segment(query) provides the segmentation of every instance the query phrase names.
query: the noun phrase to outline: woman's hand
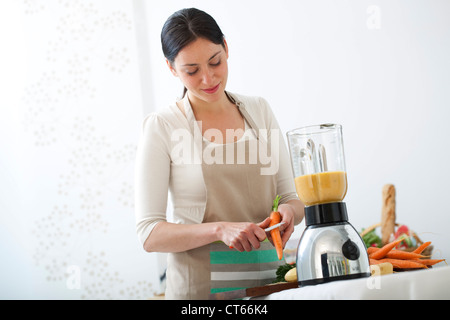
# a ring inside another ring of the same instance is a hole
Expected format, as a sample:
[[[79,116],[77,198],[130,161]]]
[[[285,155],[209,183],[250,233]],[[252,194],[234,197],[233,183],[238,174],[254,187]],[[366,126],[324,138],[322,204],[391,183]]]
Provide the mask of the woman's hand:
[[[265,220],[259,223],[235,222],[219,222],[218,235],[219,233],[219,239],[229,246],[234,248],[239,251],[249,251],[260,248],[260,242],[264,241],[267,237],[272,242],[270,232],[265,233],[264,229],[269,227],[270,223],[270,217],[267,217]],[[278,210],[282,218],[281,222],[285,223],[279,227],[284,247],[294,231],[295,215],[299,216],[303,220],[304,212],[304,205],[298,200],[292,200],[278,206]]]
[[[285,245],[294,231],[294,222],[295,210],[293,206],[287,203],[279,205],[278,210],[279,211],[282,218],[281,222],[284,222],[284,224],[280,226],[280,230],[283,246],[284,249]]]
[[[280,230],[283,246],[284,247],[294,231],[295,219],[295,215],[301,214],[301,218],[303,218],[303,211],[304,205],[298,200],[292,200],[278,206],[278,213],[279,211],[282,219],[281,222],[285,223],[279,227]],[[267,234],[268,239],[272,242],[271,236],[269,231]],[[270,225],[262,227],[266,228]]]
[[[268,226],[270,222],[269,218],[258,224],[243,222],[221,222],[220,232],[221,236],[220,235],[221,240],[227,245],[234,248],[240,252],[245,251],[249,252],[253,248],[258,249],[260,246],[260,242],[265,240],[266,234],[263,229],[266,224]]]

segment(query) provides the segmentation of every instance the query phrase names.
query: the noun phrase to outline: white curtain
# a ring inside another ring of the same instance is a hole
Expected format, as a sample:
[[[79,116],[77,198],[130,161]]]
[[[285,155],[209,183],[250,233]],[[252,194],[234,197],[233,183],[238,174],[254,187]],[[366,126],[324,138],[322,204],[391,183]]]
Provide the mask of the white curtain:
[[[135,153],[144,112],[151,110],[150,100],[151,92],[141,76],[150,70],[141,70],[145,65],[145,51],[140,51],[139,45],[145,46],[145,34],[137,18],[133,1],[71,0],[1,0],[2,39],[7,40],[2,59],[3,74],[0,100],[2,124],[1,141],[1,155],[0,272],[0,298],[75,299],[148,299],[160,291],[157,270],[156,256],[144,252],[136,236],[133,207],[133,181]]]

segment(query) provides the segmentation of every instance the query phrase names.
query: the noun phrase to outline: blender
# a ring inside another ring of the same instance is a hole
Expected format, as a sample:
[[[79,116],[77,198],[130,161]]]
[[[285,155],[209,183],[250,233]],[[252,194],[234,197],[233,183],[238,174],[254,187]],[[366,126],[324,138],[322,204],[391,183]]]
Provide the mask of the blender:
[[[295,185],[298,196],[305,205],[305,228],[298,244],[296,260],[297,275],[299,286],[313,285],[338,280],[359,278],[371,276],[369,261],[365,245],[359,234],[348,221],[346,205],[343,201],[347,191],[347,182],[342,131],[342,126],[337,124],[323,124],[304,127],[292,130],[287,133],[287,137],[295,180]]]

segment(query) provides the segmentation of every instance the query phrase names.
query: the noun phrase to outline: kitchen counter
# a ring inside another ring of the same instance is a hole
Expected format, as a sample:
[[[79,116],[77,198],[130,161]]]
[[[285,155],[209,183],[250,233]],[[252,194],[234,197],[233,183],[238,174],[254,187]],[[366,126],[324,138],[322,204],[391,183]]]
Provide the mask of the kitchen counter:
[[[274,300],[312,300],[337,299],[341,300],[384,299],[396,300],[417,299],[450,299],[450,266],[442,266],[426,270],[408,271],[391,274],[359,279],[336,281],[318,285],[299,288],[290,289],[263,296],[253,298],[253,299]]]

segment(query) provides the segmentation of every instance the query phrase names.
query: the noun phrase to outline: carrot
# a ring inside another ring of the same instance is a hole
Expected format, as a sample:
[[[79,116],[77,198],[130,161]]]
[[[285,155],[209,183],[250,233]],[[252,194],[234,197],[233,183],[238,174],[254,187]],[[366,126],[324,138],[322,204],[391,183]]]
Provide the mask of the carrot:
[[[430,242],[426,242],[424,243],[414,250],[413,252],[416,253],[420,254],[421,253],[432,243]]]
[[[283,246],[280,232],[279,228],[276,228],[272,230],[271,229],[270,234],[272,238],[272,241],[276,249],[277,255],[279,260],[281,260],[283,256]],[[277,195],[277,196],[273,202],[272,213],[271,211],[270,217],[271,221],[270,222],[269,227],[281,222],[281,216],[279,212],[278,211],[278,205],[280,198],[281,197]]]
[[[394,249],[397,244],[403,240],[399,239],[388,244],[381,248],[370,247],[366,250],[369,255],[369,264],[372,265],[380,264],[386,262],[391,263],[395,269],[421,269],[430,267],[438,263],[445,261],[445,259],[423,259],[428,257],[421,254],[432,242],[425,242],[415,250],[411,252],[407,252],[402,250]]]
[[[382,263],[380,260],[370,259],[369,260],[369,264],[372,265],[376,265]]]
[[[399,239],[387,244],[375,252],[374,252],[369,255],[369,259],[370,258],[377,260],[384,258],[388,252],[392,250],[396,245],[402,241],[403,241],[403,238]]]
[[[388,258],[401,259],[415,259],[426,258],[427,256],[420,255],[422,251],[432,243],[428,242],[423,244],[415,250],[411,252],[403,251],[404,250],[393,249],[386,254],[387,259]],[[380,248],[374,247],[370,247],[366,249],[369,255],[380,250]]]
[[[387,258],[397,259],[406,260],[411,260],[427,258],[428,257],[417,253],[400,250],[394,249],[390,251],[384,256]],[[372,247],[367,248],[367,252],[369,255],[380,250],[380,248]]]
[[[394,259],[393,259],[386,258],[378,260],[381,262],[387,262],[391,263],[394,267],[394,268],[403,269],[414,269],[427,268],[427,266],[423,264],[421,264],[415,261],[410,260],[406,260]]]
[[[394,250],[396,249],[392,250],[385,255],[386,258],[399,259],[404,260],[408,260],[424,258],[426,257],[422,255],[417,253],[412,252],[408,252],[401,250]]]
[[[422,264],[426,266],[430,266],[434,265],[443,261],[445,261],[445,259],[418,259],[413,261]]]
[[[368,249],[367,247],[367,252],[370,256],[370,254],[375,252],[379,250],[381,248],[373,247],[369,247]]]

